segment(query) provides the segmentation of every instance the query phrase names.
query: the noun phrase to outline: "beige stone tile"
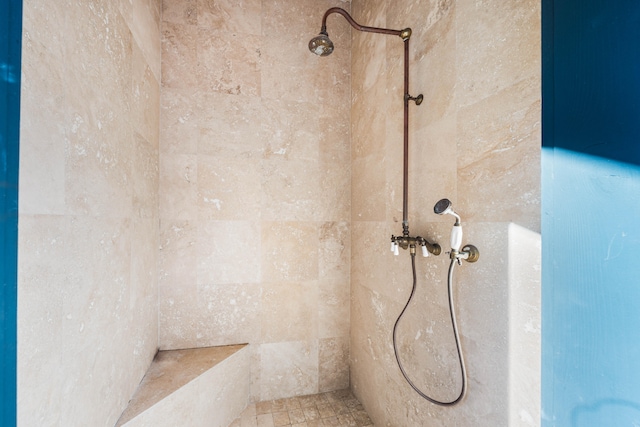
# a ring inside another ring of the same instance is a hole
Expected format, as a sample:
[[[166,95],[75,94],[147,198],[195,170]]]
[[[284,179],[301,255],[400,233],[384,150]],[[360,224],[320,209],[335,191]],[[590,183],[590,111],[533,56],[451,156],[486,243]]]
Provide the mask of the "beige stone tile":
[[[326,222],[321,224],[319,232],[319,278],[324,280],[331,279],[341,281],[348,279],[350,273],[349,266],[351,253],[350,248],[350,230],[348,222]]]
[[[314,396],[316,405],[321,405],[325,404],[330,403],[329,399],[328,398],[327,393],[320,393],[315,395]]]
[[[23,8],[22,22],[23,30],[23,53],[22,58],[24,62],[26,60],[45,59],[37,56],[32,57],[28,50],[24,50],[31,42],[46,47],[51,55],[60,58],[64,51],[65,44],[62,40],[65,33],[65,27],[60,25],[65,22],[66,6],[63,2],[54,4],[44,1],[36,1]],[[23,80],[20,85],[24,85],[25,81]],[[61,66],[60,61],[55,61]],[[48,63],[44,60],[43,64]]]
[[[493,1],[479,3],[463,2],[456,2],[457,71],[456,102],[461,107],[468,106],[496,93],[519,82],[533,77],[540,78],[540,2],[528,0],[524,2],[513,3],[495,13],[497,4]]]
[[[171,88],[192,89],[197,87],[197,76],[195,71],[197,63],[198,34],[196,25],[188,25],[164,21],[162,25],[162,41],[161,45],[162,51],[162,78],[161,82],[163,88]]]
[[[136,43],[133,41],[132,50],[132,74],[131,115],[130,119],[134,130],[143,136],[153,147],[157,149],[159,143],[160,121],[159,111],[160,107],[160,85],[150,66],[145,59],[142,52]]]
[[[198,181],[197,168],[197,157],[194,155],[188,155],[162,154],[160,158],[159,199],[159,214],[161,218],[168,219],[197,220],[197,185]]]
[[[197,25],[197,0],[185,0],[180,2],[162,1],[162,19],[163,23],[167,22],[184,25]]]
[[[158,218],[159,162],[159,156],[157,147],[157,143],[150,142],[145,139],[139,134],[135,132],[133,140],[133,145],[132,168],[137,179],[133,180],[132,185],[133,190],[132,193],[133,214],[137,217],[142,218]]]
[[[318,346],[316,341],[297,341],[266,344],[260,345],[262,375],[261,394],[262,400],[290,396],[302,395],[316,392],[318,385]]]
[[[456,110],[455,99],[457,77],[456,58],[456,1],[444,1],[434,5],[424,2],[412,2],[415,12],[427,17],[426,21],[431,24],[428,28],[415,28],[411,39],[412,47],[410,92],[415,93],[423,93],[424,101],[420,106],[410,105],[410,125],[412,129],[420,129],[431,124],[454,114]],[[436,161],[429,164],[435,165]]]
[[[349,386],[349,338],[329,338],[329,339],[319,339],[319,352],[318,356],[319,362],[319,391],[325,391],[341,389]],[[335,414],[334,409],[327,405],[318,405],[319,413],[324,417],[323,413]]]
[[[274,423],[273,419],[272,414],[263,414],[257,416],[257,427],[274,427]]]
[[[351,169],[347,154],[341,152],[336,150],[325,150],[321,143],[321,149],[319,177],[321,190],[319,194],[320,206],[322,208],[317,211],[316,219],[328,221],[349,221],[351,218]],[[341,144],[341,139],[334,139],[337,144]]]
[[[304,413],[308,423],[310,421],[320,420],[320,415],[316,406],[313,407],[309,407],[303,408]]]
[[[272,157],[262,161],[262,219],[272,221],[316,221],[321,211],[320,167],[317,161],[310,160],[304,161],[289,161]]]
[[[74,233],[74,242],[66,256],[74,259],[66,271],[69,277],[57,284],[51,284],[64,290],[62,330],[58,338],[60,343],[62,360],[74,360],[73,369],[63,367],[64,377],[60,384],[65,396],[76,401],[84,401],[88,403],[79,408],[63,399],[61,407],[61,419],[64,424],[74,419],[95,420],[109,416],[94,408],[98,400],[94,393],[91,377],[102,382],[112,380],[114,385],[106,388],[112,393],[116,384],[126,384],[127,375],[138,377],[132,383],[137,384],[142,373],[127,372],[127,363],[131,363],[130,350],[124,346],[112,349],[112,342],[123,344],[130,311],[128,298],[130,282],[130,249],[126,248],[131,237],[127,221],[83,218],[75,220],[71,229]],[[88,359],[77,359],[77,355],[92,352],[95,356]],[[106,331],[111,339],[105,341],[104,334],[93,334],[95,330]],[[77,268],[91,264],[92,269]],[[109,373],[115,370],[121,373],[114,375]],[[128,361],[125,353],[130,353]]]
[[[183,220],[166,220],[162,219],[160,224],[159,267],[159,279],[161,287],[163,283],[190,283],[195,285],[197,277],[196,275],[197,257],[197,223],[193,221]]]
[[[263,221],[262,226],[262,280],[266,282],[282,283],[308,281],[318,279],[318,229],[316,224],[311,222],[271,222]]]
[[[351,320],[353,327],[353,334],[351,338],[350,351],[352,360],[356,358],[363,352],[367,354],[379,364],[378,369],[387,369],[394,372],[397,367],[393,352],[389,351],[389,343],[388,339],[376,341],[370,338],[374,336],[384,336],[389,337],[397,317],[400,313],[411,289],[407,289],[404,301],[392,300],[385,296],[366,287],[356,286],[352,290]],[[351,362],[350,370],[354,369]],[[372,369],[373,365],[366,368]]]
[[[198,303],[194,311],[194,316],[197,316],[198,325],[197,340],[198,346],[215,346],[239,343],[251,343],[256,342],[260,339],[261,323],[262,287],[258,284],[226,284],[224,285],[204,285],[198,287],[197,299]]]
[[[315,399],[315,395],[306,395],[304,396],[299,396],[298,399],[300,403],[302,409],[306,407],[310,407],[315,406],[316,402]]]
[[[336,417],[338,420],[340,426],[349,427],[357,427],[358,425],[356,421],[353,416],[349,413],[345,413],[347,414],[338,414]]]
[[[340,426],[340,422],[337,417],[333,416],[325,418],[322,419],[322,421],[324,426],[329,427],[338,427]]]
[[[510,221],[518,223],[532,230],[539,230],[540,182],[539,178],[540,160],[540,108],[539,79],[521,80],[521,82],[461,111],[458,123],[458,184],[459,208],[467,221]],[[490,206],[501,206],[496,210]]]
[[[354,120],[352,127],[351,138],[351,154],[352,160],[361,159],[381,154],[385,146],[385,137],[387,134],[387,111],[376,102],[377,99],[383,99],[386,95],[382,86],[374,89],[366,93],[356,92],[357,98],[352,101],[352,113]],[[402,109],[400,112],[396,111],[394,115],[400,122],[400,126],[402,126]],[[402,134],[397,135],[398,147],[401,151],[402,143]],[[376,169],[381,175],[384,170],[383,164],[379,164]]]
[[[140,47],[145,58],[156,80],[160,82],[161,70],[161,35],[160,6],[156,0],[146,0],[142,1],[133,1],[132,18],[130,25],[130,29],[134,39]]]
[[[198,328],[197,319],[194,315],[193,308],[197,303],[197,295],[195,291],[195,283],[176,284],[172,289],[159,290],[159,311],[158,315],[159,327],[159,347],[163,349],[169,349],[192,348],[197,346],[197,330]]]
[[[329,400],[338,401],[342,402],[340,401],[347,399],[353,398],[355,397],[352,392],[350,388],[343,388],[345,389],[338,390],[328,393],[331,399]]]
[[[265,148],[266,136],[265,132],[266,124],[270,119],[266,113],[260,98],[252,95],[240,95],[217,92],[201,92],[188,101],[193,105],[194,99],[199,116],[198,123],[199,130],[196,138],[198,154],[212,155],[222,159],[246,160],[262,158]]]
[[[262,401],[261,397],[261,386],[262,378],[260,344],[255,344],[250,346],[252,352],[251,363],[251,378],[250,397],[251,401],[255,401],[257,402]]]
[[[197,227],[195,223],[184,221],[161,221],[160,230],[159,275],[158,290],[159,294],[158,305],[159,331],[159,346],[164,349],[189,348],[196,346],[197,328],[197,318],[192,308],[197,307],[197,278],[196,274],[197,258],[196,244],[197,240]]]
[[[198,82],[198,87],[203,91],[213,91],[237,95],[241,94],[255,96],[260,96],[261,87],[260,72],[260,50],[262,43],[261,37],[245,33],[242,37],[237,37],[232,33],[222,33],[213,28],[205,27],[198,27],[197,40],[197,66],[196,71]]]
[[[411,285],[410,261],[405,255],[408,253],[400,248],[400,256],[394,256],[390,250],[390,240],[391,234],[400,235],[402,231],[401,224],[388,225],[381,222],[353,222],[352,227],[352,259],[351,288],[353,293],[354,286],[365,286],[379,293],[387,295],[394,299],[408,296],[407,284]]]
[[[318,297],[317,284],[313,282],[306,282],[302,283],[265,284],[262,307],[262,342],[298,341],[317,337],[317,328]]]
[[[434,214],[433,209],[436,202],[443,198],[448,198],[455,203],[457,199],[457,164],[449,160],[456,158],[458,147],[456,143],[456,121],[447,119],[440,121],[417,132],[409,160],[409,189],[408,193],[410,230],[417,231],[417,227],[424,227],[427,223],[435,221],[445,221],[443,217]],[[387,214],[387,218],[402,218],[401,204],[396,204],[396,211],[391,211]],[[419,235],[428,239],[434,237],[421,234],[421,229]],[[429,191],[425,192],[425,183],[429,183]],[[401,188],[401,180],[396,184]],[[447,218],[445,222],[449,222],[451,218]]]
[[[276,412],[272,413],[273,420],[274,422],[274,426],[283,426],[290,425],[290,420],[287,412],[283,412]]]
[[[330,404],[325,404],[321,405],[318,405],[317,408],[321,418],[325,419],[326,418],[336,418],[335,413],[333,409]]]
[[[66,8],[67,21],[76,23],[65,27],[68,35],[68,43],[64,43],[65,79],[66,103],[74,108],[73,115],[67,119],[74,119],[79,115],[83,120],[84,125],[92,129],[97,129],[107,132],[111,136],[116,134],[105,125],[115,118],[125,121],[131,111],[132,37],[130,29],[118,10],[116,1],[100,7],[90,8],[79,5]],[[86,40],[94,40],[96,43],[86,43]],[[115,137],[114,142],[123,140]]]
[[[332,404],[331,405],[335,413],[338,417],[340,419],[342,415],[346,415],[350,413],[350,411],[349,407],[347,407],[345,403],[341,401],[336,401],[338,402],[332,402]]]
[[[278,399],[271,401],[271,412],[281,412],[286,411],[287,407],[286,406],[286,398],[281,398],[283,399]]]
[[[227,0],[218,1],[214,2],[205,0],[197,0],[197,22],[200,27],[210,27],[226,33],[261,35],[261,14],[262,10],[261,5],[261,0],[241,0],[238,2]]]
[[[329,57],[321,58],[309,52],[307,46],[309,40],[319,32],[323,14],[329,7],[336,6],[336,2],[324,0],[315,2],[292,3],[279,0],[263,1],[263,14],[270,17],[263,22],[264,33],[269,35],[271,42],[263,45],[261,49],[263,65],[262,69],[263,89],[262,95],[271,99],[283,99],[296,101],[315,102],[327,108],[334,107],[339,98],[341,104],[348,104],[350,90],[349,85],[349,62],[350,28],[346,20],[330,18],[329,32],[337,50]],[[349,9],[348,2],[341,2],[341,7]],[[287,76],[305,76],[302,78],[287,78]]]
[[[121,146],[111,145],[102,134],[94,133],[83,139],[72,138],[67,163],[64,194],[69,212],[79,215],[111,216],[130,215],[132,208],[132,196],[130,183],[133,179],[131,175],[131,159],[133,155],[133,136],[126,131],[120,133],[120,140],[126,142]],[[125,161],[124,156],[129,156]]]
[[[158,253],[155,248],[159,248],[159,233],[158,235],[159,223],[157,218],[133,218],[131,225],[131,231],[132,235],[131,250],[132,255],[131,262],[131,278],[132,284],[138,284],[138,286],[131,286],[130,291],[129,301],[131,310],[137,307],[144,307],[150,311],[156,312],[158,308],[150,307],[147,308],[147,302],[156,305],[153,301],[157,302],[158,286]],[[157,325],[155,319],[153,323]]]
[[[65,196],[68,213],[72,214],[120,217],[130,215],[132,208],[132,164],[134,141],[130,127],[117,118],[114,106],[101,102],[91,105],[82,106],[80,101],[72,111],[74,124],[69,126],[69,142],[65,174]],[[93,109],[100,110],[94,123],[87,122],[86,109]],[[75,128],[78,124],[82,129]]]
[[[273,412],[272,409],[271,401],[263,401],[256,403],[256,413],[259,414],[264,414]]]
[[[300,423],[304,423],[306,420],[303,409],[301,408],[297,408],[299,409],[293,409],[288,411],[289,417],[290,420],[293,425]]]
[[[163,87],[160,114],[160,151],[164,154],[197,154],[198,140],[200,133],[200,117],[198,108],[193,99],[197,99],[195,90],[190,88],[184,89]]]
[[[221,159],[216,157],[199,155],[197,168],[198,172],[198,218],[206,220],[251,220],[260,216],[260,197],[261,183],[259,165],[259,160],[246,159],[242,160]]]
[[[320,143],[323,139],[322,129],[317,118],[320,114],[320,107],[315,103],[302,103],[298,101],[290,101],[265,99],[262,103],[266,120],[262,123],[263,132],[265,139],[265,158],[308,161],[318,161],[320,154],[319,149]]]
[[[381,84],[386,76],[387,58],[386,52],[388,52],[387,45],[393,46],[393,56],[402,58],[403,48],[402,43],[397,40],[385,37],[378,37],[363,33],[354,32],[352,40],[352,57],[351,61],[352,73],[352,91],[359,97],[366,93],[382,89],[383,85]],[[385,101],[385,98],[378,98],[378,102],[374,105],[378,107]],[[402,73],[398,77],[398,89],[402,81]],[[367,22],[375,22],[376,20],[369,17],[365,18]],[[383,21],[381,26],[386,26]],[[380,18],[384,21],[384,17]]]
[[[17,372],[18,376],[17,413],[21,420],[36,424],[48,420],[60,422],[62,402],[56,389],[51,387],[52,383],[61,384],[64,378],[62,352],[49,350],[60,348],[63,319],[63,300],[65,296],[64,284],[74,280],[64,266],[71,261],[64,256],[69,252],[69,219],[59,216],[35,216],[21,215],[18,248],[19,263],[18,268],[18,321]]]
[[[287,409],[287,410],[298,409],[301,407],[300,403],[297,397],[291,397],[285,399],[285,405]]]
[[[134,136],[133,117],[146,118],[141,124],[152,126],[157,117],[145,116],[146,108],[157,109],[158,88],[138,86],[139,93],[149,97],[144,105],[133,101],[133,80],[145,80],[146,72],[134,56],[130,14],[124,2],[108,2],[90,7],[86,3],[58,2],[52,5],[37,1],[25,5],[24,65],[21,164],[21,212],[39,214],[38,218],[20,215],[21,249],[30,249],[20,255],[20,331],[19,390],[30,391],[18,397],[21,423],[40,426],[49,423],[95,425],[115,422],[114,418],[137,385],[157,346],[157,319],[156,302],[158,226],[157,201],[157,134],[138,129],[146,138]],[[97,390],[96,383],[108,385]]]
[[[64,100],[64,68],[47,46],[39,39],[45,35],[38,34],[43,30],[37,26],[48,27],[47,20],[37,12],[28,12],[36,7],[33,6],[25,13],[21,86],[20,155],[20,186],[19,209],[22,214],[65,214],[65,172],[67,137],[65,108],[60,106]],[[52,7],[50,13],[55,16],[55,7]]]
[[[197,281],[199,285],[215,284],[248,283],[258,283],[261,276],[260,258],[256,255],[260,253],[261,244],[259,238],[261,234],[259,223],[248,221],[204,221],[199,221],[197,247],[198,258],[197,273]]]
[[[372,423],[369,417],[366,412],[362,411],[357,411],[352,413],[352,415],[358,426],[366,426],[372,424]]]
[[[349,335],[350,315],[350,287],[348,281],[323,281],[318,281],[318,293],[319,297],[318,304],[318,335],[320,338],[341,337],[345,337]]]
[[[385,219],[386,213],[386,202],[387,188],[385,176],[381,171],[385,169],[385,164],[384,155],[381,153],[377,155],[357,158],[352,161],[352,199],[351,203],[352,209],[352,221],[381,221]],[[394,190],[401,191],[401,188]]]

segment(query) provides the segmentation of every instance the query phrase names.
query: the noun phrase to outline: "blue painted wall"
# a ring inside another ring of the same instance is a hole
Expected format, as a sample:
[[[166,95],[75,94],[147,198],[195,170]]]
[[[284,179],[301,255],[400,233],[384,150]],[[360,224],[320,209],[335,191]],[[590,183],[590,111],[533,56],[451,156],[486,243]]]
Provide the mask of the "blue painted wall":
[[[0,397],[0,425],[5,426],[16,425],[16,388],[17,290],[17,242],[18,220],[18,168],[20,92],[21,39],[22,25],[22,1],[6,0],[0,3],[0,263]]]
[[[640,424],[640,2],[636,0],[543,0],[543,143],[542,166],[542,238],[543,242],[542,423],[543,427],[630,426]]]

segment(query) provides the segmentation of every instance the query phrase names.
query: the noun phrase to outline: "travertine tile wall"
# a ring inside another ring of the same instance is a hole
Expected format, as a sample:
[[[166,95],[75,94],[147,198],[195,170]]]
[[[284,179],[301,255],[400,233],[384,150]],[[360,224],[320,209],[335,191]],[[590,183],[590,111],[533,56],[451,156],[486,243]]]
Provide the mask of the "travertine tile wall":
[[[349,384],[350,168],[350,31],[346,22],[334,21],[331,32],[338,47],[330,58],[320,58],[308,53],[307,41],[319,31],[323,12],[334,4],[349,8],[349,2],[329,0],[244,0],[240,1],[164,0],[162,17],[162,82],[160,160],[160,246],[159,295],[160,347],[166,349],[249,343],[253,353],[253,400],[265,400],[346,388]]]
[[[18,422],[20,426],[71,425],[114,426],[153,357],[157,348],[158,166],[160,79],[160,1],[121,1],[24,0],[21,132],[18,306]]]
[[[391,337],[393,326],[409,295],[412,282],[409,254],[404,251],[396,258],[389,251],[389,236],[402,232],[402,41],[394,37],[354,32],[352,42],[352,151],[351,374],[352,388],[378,427],[510,425],[508,419],[519,419],[522,425],[538,425],[536,383],[523,383],[514,391],[515,378],[535,377],[523,372],[509,372],[509,360],[510,308],[526,306],[531,314],[518,342],[530,342],[532,355],[539,351],[539,302],[535,266],[531,266],[530,282],[529,301],[514,301],[509,275],[509,253],[510,221],[539,233],[540,88],[540,5],[538,1],[501,2],[497,1],[440,0],[418,1],[352,0],[352,11],[358,23],[400,29],[411,26],[411,95],[425,94],[422,106],[410,105],[410,145],[409,216],[411,233],[439,242],[446,251],[453,217],[439,217],[432,212],[435,202],[447,196],[463,219],[464,243],[473,243],[482,251],[479,262],[456,268],[454,292],[469,377],[468,395],[462,403],[452,408],[437,407],[421,399],[402,378],[394,358]],[[461,384],[447,304],[446,275],[449,259],[445,256],[418,259],[418,284],[415,299],[398,329],[401,358],[416,385],[438,400],[454,400]],[[529,407],[513,408],[513,393],[522,401],[523,390],[530,393]],[[535,359],[528,367],[535,373]]]

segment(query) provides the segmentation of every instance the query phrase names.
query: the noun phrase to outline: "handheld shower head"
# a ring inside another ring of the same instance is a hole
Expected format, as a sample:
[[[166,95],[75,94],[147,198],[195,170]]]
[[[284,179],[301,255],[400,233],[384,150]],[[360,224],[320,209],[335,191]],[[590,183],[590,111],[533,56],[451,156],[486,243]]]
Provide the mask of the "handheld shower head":
[[[460,216],[452,209],[452,204],[450,200],[446,199],[441,199],[435,204],[434,209],[434,213],[439,215],[450,214],[456,218],[456,225],[459,225],[461,220]]]
[[[450,241],[451,243],[452,252],[457,254],[460,249],[462,241],[462,228],[460,224],[461,220],[459,216],[452,208],[452,204],[450,200],[446,199],[442,199],[438,201],[434,207],[434,213],[441,215],[449,214],[455,217],[456,221],[452,229]]]

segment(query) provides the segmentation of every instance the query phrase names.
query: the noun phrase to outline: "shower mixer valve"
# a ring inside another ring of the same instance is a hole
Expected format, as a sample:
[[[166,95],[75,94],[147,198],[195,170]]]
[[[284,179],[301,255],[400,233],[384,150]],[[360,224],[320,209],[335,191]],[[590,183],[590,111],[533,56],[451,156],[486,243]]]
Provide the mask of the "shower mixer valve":
[[[413,237],[407,235],[397,236],[391,235],[391,250],[396,256],[399,255],[399,248],[405,249],[410,249],[410,252],[413,256],[416,252],[416,247],[421,246],[422,256],[424,257],[428,257],[430,252],[431,253],[437,256],[441,253],[441,247],[436,243],[430,243],[425,239],[419,236]]]

